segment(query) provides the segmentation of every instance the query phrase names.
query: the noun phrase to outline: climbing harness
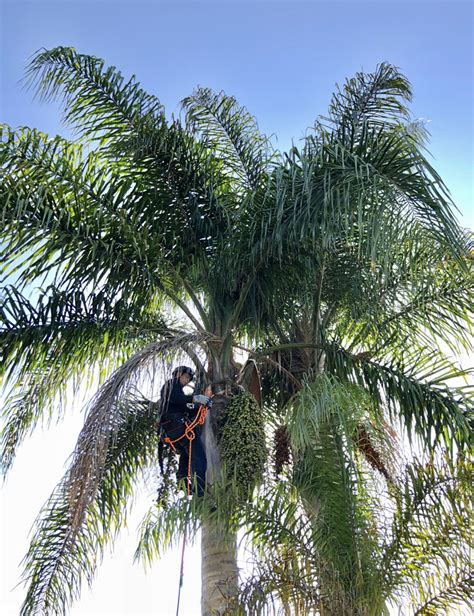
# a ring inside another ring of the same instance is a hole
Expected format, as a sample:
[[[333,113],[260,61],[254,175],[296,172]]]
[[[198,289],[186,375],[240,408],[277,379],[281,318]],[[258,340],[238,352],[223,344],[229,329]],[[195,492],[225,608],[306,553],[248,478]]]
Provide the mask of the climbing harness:
[[[201,405],[199,408],[195,418],[190,422],[185,422],[185,432],[179,437],[173,440],[167,436],[162,438],[163,442],[169,445],[176,452],[175,444],[184,438],[187,438],[189,442],[187,478],[187,493],[188,501],[191,494],[192,468],[192,444],[195,437],[195,428],[204,425],[208,410],[207,406]],[[188,509],[186,515],[186,520],[183,537],[181,556],[180,573],[178,595],[176,612],[176,616],[179,616],[179,611],[181,591],[183,585],[184,573],[184,562],[185,548],[187,540],[188,518]],[[189,501],[187,505],[189,508]]]

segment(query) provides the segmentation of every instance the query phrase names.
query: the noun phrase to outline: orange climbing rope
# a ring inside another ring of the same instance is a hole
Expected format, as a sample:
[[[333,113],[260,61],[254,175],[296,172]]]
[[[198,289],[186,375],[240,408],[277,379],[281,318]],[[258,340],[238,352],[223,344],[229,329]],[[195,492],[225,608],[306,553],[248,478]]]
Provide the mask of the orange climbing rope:
[[[181,436],[175,439],[171,439],[168,437],[164,437],[163,441],[169,445],[176,452],[175,444],[185,437],[189,440],[187,479],[187,495],[189,499],[191,492],[192,458],[192,443],[196,436],[194,430],[198,425],[204,425],[208,410],[207,406],[201,405],[193,421],[189,423],[185,422],[185,431]],[[186,522],[183,537],[181,556],[180,575],[176,614],[178,616],[180,603],[181,589],[183,584],[184,572],[184,562],[185,548],[187,540],[187,520]]]
[[[174,452],[176,449],[174,445],[184,438],[187,438],[189,442],[188,465],[187,488],[187,496],[191,495],[190,494],[192,463],[192,443],[195,438],[195,434],[194,430],[198,425],[204,425],[208,410],[207,406],[201,405],[193,421],[189,423],[185,422],[185,431],[181,436],[173,440],[167,436],[162,440],[171,446]]]

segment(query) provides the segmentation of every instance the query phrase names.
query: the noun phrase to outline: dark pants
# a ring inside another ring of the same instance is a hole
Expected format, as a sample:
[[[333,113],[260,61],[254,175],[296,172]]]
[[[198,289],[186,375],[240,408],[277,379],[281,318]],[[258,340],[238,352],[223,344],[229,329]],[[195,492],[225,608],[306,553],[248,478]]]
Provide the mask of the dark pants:
[[[198,496],[202,496],[204,492],[207,463],[206,456],[200,433],[200,427],[194,429],[195,437],[191,445],[191,492],[195,489]],[[186,436],[173,444],[179,455],[179,462],[177,474],[177,480],[179,481],[188,477],[190,442]],[[163,428],[167,436],[173,441],[183,435],[185,431],[185,425],[182,421],[166,420],[163,423]]]

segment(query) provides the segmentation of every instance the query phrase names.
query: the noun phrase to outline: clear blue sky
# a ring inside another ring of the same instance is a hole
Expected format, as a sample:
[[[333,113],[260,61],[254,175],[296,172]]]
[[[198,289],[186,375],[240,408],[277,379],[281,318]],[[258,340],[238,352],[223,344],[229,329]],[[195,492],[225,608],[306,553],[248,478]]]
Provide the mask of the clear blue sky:
[[[0,120],[13,125],[30,125],[51,133],[64,133],[57,104],[38,104],[19,83],[30,56],[39,48],[60,45],[75,46],[79,51],[99,56],[122,70],[125,75],[135,74],[147,90],[159,96],[170,113],[177,110],[179,102],[199,84],[232,94],[256,116],[263,132],[276,135],[280,149],[300,138],[318,115],[325,113],[334,86],[361,69],[369,71],[382,61],[388,61],[400,67],[413,84],[412,116],[426,119],[432,136],[430,148],[435,164],[451,191],[456,202],[465,215],[464,223],[474,228],[473,183],[473,5],[472,1],[438,0],[310,1],[272,0],[206,2],[202,1],[78,0],[39,1],[1,0],[1,47]]]

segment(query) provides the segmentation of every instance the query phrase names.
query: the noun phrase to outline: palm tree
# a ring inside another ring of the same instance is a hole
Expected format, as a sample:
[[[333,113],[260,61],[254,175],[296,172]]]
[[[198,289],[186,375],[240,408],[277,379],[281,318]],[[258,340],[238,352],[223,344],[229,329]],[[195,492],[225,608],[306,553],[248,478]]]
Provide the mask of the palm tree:
[[[183,102],[183,119],[167,118],[160,101],[98,59],[64,48],[38,52],[30,67],[30,77],[43,98],[62,97],[66,121],[76,130],[78,140],[51,139],[36,130],[3,128],[0,150],[4,277],[1,299],[3,377],[11,391],[4,410],[3,465],[8,470],[19,444],[40,420],[64,411],[68,384],[91,385],[95,374],[103,383],[90,404],[70,467],[39,518],[38,528],[25,561],[29,587],[22,613],[65,612],[85,579],[90,582],[99,556],[123,523],[135,486],[145,468],[156,463],[156,406],[141,393],[178,361],[192,361],[215,390],[212,419],[205,428],[211,486],[207,497],[189,502],[169,495],[166,475],[160,498],[143,525],[142,551],[150,557],[187,528],[191,534],[201,525],[204,569],[202,608],[204,615],[237,608],[236,531],[250,506],[250,494],[263,474],[265,447],[249,447],[238,463],[256,471],[244,490],[232,461],[235,434],[229,421],[234,402],[247,408],[248,433],[261,440],[263,416],[241,391],[256,374],[253,365],[266,366],[269,398],[280,415],[291,394],[304,391],[304,377],[313,381],[328,371],[345,383],[357,380],[372,400],[383,401],[428,441],[432,437],[464,449],[468,434],[462,392],[445,389],[425,379],[426,355],[407,358],[402,347],[415,341],[419,349],[431,330],[452,332],[457,342],[466,344],[466,311],[469,301],[464,245],[443,184],[422,154],[422,130],[407,123],[408,82],[395,68],[382,64],[373,75],[359,75],[332,99],[329,119],[319,122],[301,150],[281,156],[259,132],[253,118],[231,97],[201,88]],[[233,352],[243,346],[255,362],[241,370]],[[433,371],[447,366],[440,352],[433,360]],[[295,487],[304,495],[304,481],[295,479]],[[276,390],[283,374],[286,380],[280,396]],[[459,282],[461,291],[455,305],[452,298]]]

